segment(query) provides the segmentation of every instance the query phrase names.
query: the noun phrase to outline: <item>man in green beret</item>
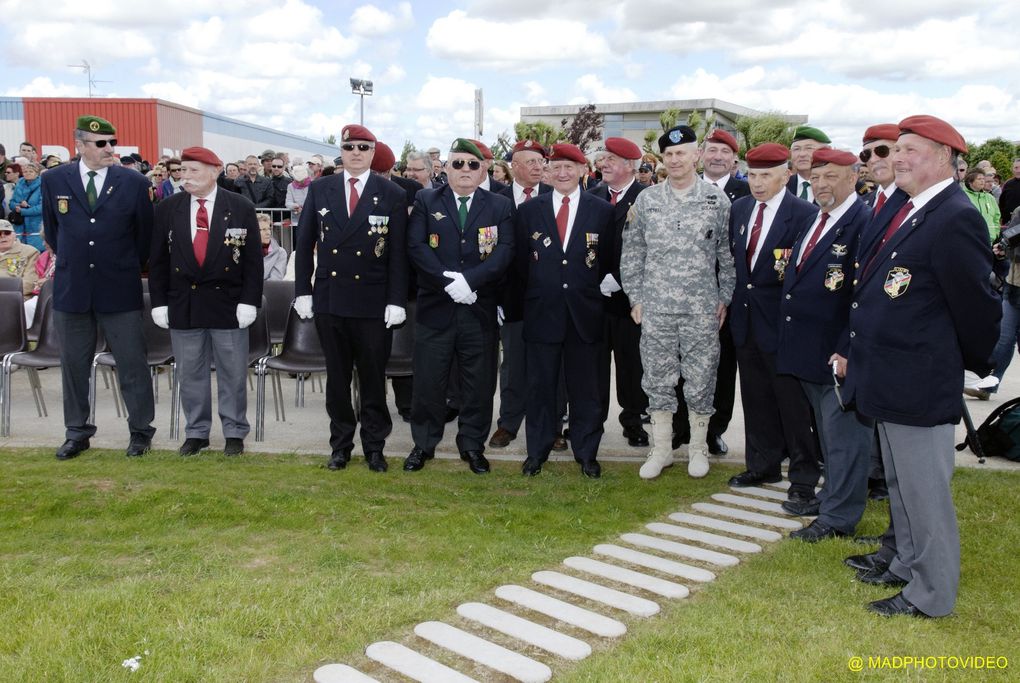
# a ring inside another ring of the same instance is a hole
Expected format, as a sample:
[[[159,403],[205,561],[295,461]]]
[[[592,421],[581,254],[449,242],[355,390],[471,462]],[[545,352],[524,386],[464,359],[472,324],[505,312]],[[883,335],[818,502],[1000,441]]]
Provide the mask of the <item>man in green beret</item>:
[[[791,164],[793,172],[786,187],[799,198],[814,203],[814,194],[811,189],[809,179],[811,174],[812,158],[815,150],[831,146],[831,140],[824,132],[817,128],[811,126],[801,125],[795,131],[793,141],[790,148],[791,156]]]

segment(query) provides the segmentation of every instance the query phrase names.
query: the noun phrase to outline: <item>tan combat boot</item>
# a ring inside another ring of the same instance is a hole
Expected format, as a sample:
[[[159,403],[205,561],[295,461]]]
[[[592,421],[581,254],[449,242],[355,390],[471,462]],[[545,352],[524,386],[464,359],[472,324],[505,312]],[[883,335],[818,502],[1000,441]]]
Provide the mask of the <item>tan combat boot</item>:
[[[707,475],[709,471],[707,440],[708,424],[710,415],[702,415],[691,413],[689,417],[690,431],[690,443],[688,449],[689,460],[688,467],[689,476],[696,478],[701,478]]]
[[[646,462],[640,467],[639,476],[644,479],[655,479],[663,469],[672,465],[674,461],[671,448],[672,434],[672,413],[665,411],[650,411],[652,423],[652,448],[647,457]]]

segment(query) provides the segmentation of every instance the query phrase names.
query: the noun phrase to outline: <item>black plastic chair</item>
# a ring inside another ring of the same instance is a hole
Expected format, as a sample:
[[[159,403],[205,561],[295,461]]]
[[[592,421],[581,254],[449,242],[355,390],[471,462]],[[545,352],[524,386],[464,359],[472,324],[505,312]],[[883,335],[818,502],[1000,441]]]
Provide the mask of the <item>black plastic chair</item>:
[[[270,340],[273,347],[283,342],[290,310],[295,296],[295,281],[277,280],[265,281],[263,291],[266,304]]]
[[[19,277],[0,277],[0,292],[12,292],[23,293],[23,280]]]
[[[6,367],[6,357],[10,354],[24,351],[27,347],[27,340],[24,311],[24,300],[20,291],[0,291],[0,358],[4,358],[4,367]],[[0,415],[4,415],[1,432],[6,436],[9,431],[9,373],[4,372],[0,380]]]
[[[301,319],[291,307],[288,318],[285,335],[279,355],[266,357],[261,362],[257,371],[257,390],[256,441],[264,440],[265,402],[265,381],[269,370],[273,371],[274,397],[282,396],[281,372],[296,374],[295,403],[298,407],[303,405],[305,375],[309,373],[321,373],[326,371],[324,355],[314,321]],[[280,402],[282,416],[283,402]]]
[[[42,314],[43,308],[53,299],[53,280],[49,279],[43,284],[37,297],[36,312],[32,323],[28,328],[27,336],[29,341],[34,342],[38,341],[43,318]]]

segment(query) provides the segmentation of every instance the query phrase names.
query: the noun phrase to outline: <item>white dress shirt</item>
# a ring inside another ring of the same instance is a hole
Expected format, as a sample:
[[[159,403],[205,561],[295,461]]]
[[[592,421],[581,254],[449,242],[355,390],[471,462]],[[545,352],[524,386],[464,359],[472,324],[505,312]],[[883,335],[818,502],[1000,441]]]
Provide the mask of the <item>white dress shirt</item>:
[[[766,243],[768,234],[779,207],[785,195],[786,190],[785,185],[779,192],[765,202],[766,206],[763,216],[762,227],[756,247],[755,252],[752,256],[751,265],[752,271],[756,264],[758,257]],[[746,227],[746,231],[745,244],[749,242],[751,233],[759,208],[760,202],[755,201],[754,205]]]
[[[370,175],[371,171],[367,170],[359,176],[352,176],[348,171],[344,170],[343,174],[344,182],[345,201],[348,212],[350,218],[350,178],[357,178],[357,182],[355,185],[359,198],[359,202],[364,193],[367,180]]]
[[[569,197],[568,212],[568,218],[565,238],[563,241],[563,249],[565,253],[572,234],[572,228],[576,217],[579,199],[581,194],[579,187],[573,191],[575,192],[565,196]],[[554,189],[552,193],[553,214],[554,224],[556,216],[562,205],[562,201],[564,196]]]
[[[198,200],[205,199],[205,208],[207,212],[209,226],[211,230],[214,205],[218,187],[214,185],[212,190],[206,197],[200,198],[192,195],[190,202],[190,217],[191,235],[193,242],[197,231],[197,214],[200,207]]]
[[[93,180],[96,191],[97,199],[100,195],[104,185],[108,170],[105,166],[95,171],[96,175]],[[87,167],[84,163],[79,161],[79,169],[83,185],[87,189],[89,178],[88,172],[92,170]]]

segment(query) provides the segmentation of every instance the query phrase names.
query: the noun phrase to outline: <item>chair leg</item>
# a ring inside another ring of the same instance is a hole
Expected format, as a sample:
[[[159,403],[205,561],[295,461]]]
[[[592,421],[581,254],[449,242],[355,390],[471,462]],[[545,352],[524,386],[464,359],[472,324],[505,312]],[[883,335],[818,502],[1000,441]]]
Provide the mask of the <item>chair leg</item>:
[[[0,376],[2,376],[2,380],[0,380],[0,436],[5,437],[10,437],[11,409],[11,371],[12,359],[15,354],[8,354],[3,357],[2,365],[0,365]]]
[[[28,368],[28,374],[39,417],[48,417],[48,413],[46,408],[40,380],[38,375],[38,371],[34,368]]]
[[[117,417],[126,417],[126,408],[123,403],[119,380],[119,376],[115,367],[111,371],[111,381],[113,396],[117,410]]]
[[[88,396],[89,404],[89,424],[96,424],[96,388],[97,362],[98,354],[94,358],[91,365]]]
[[[171,399],[170,412],[170,437],[176,441],[179,437],[179,412],[180,398],[179,379],[177,375],[177,369],[176,360],[170,363],[170,379],[171,383],[170,388]]]
[[[151,382],[154,398],[154,403],[159,404],[159,387],[157,366],[150,365],[150,384]]]
[[[256,395],[255,436],[255,441],[260,442],[264,439],[265,394],[265,375],[264,358],[255,363]]]
[[[282,387],[282,380],[279,372],[273,370],[273,377],[275,389],[274,394],[274,401],[278,394],[279,397],[280,421],[286,421],[285,410],[285,404]]]

